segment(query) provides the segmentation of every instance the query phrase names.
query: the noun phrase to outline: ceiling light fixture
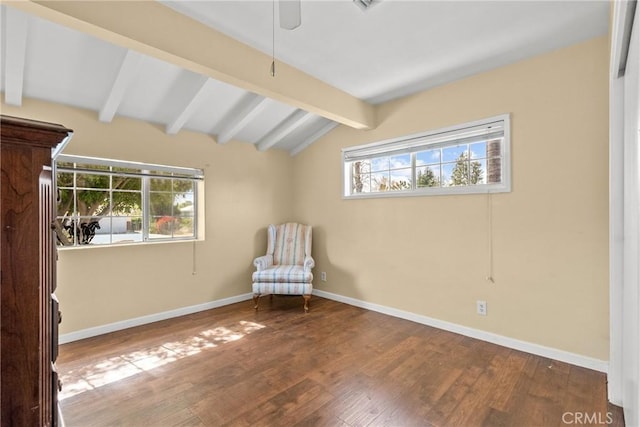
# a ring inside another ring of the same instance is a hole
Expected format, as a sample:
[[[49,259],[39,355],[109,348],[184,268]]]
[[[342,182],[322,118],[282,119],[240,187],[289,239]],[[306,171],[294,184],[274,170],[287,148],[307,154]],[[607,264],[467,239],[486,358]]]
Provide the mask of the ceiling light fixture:
[[[279,14],[280,28],[288,30],[293,30],[297,28],[301,25],[301,0],[279,0],[278,5],[279,10]]]
[[[379,0],[353,0],[353,2],[363,10],[365,11],[379,2]]]

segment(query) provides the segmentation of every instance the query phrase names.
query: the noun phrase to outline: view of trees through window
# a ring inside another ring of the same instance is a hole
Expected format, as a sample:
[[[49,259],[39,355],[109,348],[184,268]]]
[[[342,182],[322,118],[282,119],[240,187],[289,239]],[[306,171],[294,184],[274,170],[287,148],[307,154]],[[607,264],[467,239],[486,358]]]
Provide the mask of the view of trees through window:
[[[196,180],[187,176],[176,177],[171,173],[163,171],[153,171],[131,168],[61,161],[56,163],[58,196],[56,229],[59,245],[72,245],[125,243],[182,238],[195,238],[195,199],[197,187]]]
[[[352,194],[410,190],[430,188],[453,187],[500,183],[502,179],[501,164],[501,151],[502,139],[494,139],[487,141],[482,141],[464,144],[447,145],[414,152],[375,157],[351,162]]]

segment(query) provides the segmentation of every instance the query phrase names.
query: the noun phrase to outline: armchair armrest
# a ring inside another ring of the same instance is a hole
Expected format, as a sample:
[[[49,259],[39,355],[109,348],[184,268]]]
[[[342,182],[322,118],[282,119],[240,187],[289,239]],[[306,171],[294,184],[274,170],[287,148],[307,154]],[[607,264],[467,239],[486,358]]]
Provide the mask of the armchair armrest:
[[[253,263],[257,270],[258,271],[260,271],[268,268],[273,265],[273,257],[270,255],[266,255],[255,258]]]
[[[304,270],[310,270],[315,266],[315,262],[313,258],[310,256],[305,256],[303,267],[304,267]]]

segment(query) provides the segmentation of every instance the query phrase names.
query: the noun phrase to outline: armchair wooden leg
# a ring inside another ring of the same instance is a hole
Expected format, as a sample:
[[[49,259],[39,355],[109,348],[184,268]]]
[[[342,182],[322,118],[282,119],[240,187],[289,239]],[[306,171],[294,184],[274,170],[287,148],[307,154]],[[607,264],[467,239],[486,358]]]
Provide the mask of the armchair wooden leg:
[[[257,312],[258,308],[258,303],[260,296],[260,294],[254,294],[253,297],[254,304],[254,308]]]
[[[304,301],[304,308],[305,312],[307,312],[309,311],[309,307],[308,307],[310,299],[311,299],[311,295],[303,295]]]

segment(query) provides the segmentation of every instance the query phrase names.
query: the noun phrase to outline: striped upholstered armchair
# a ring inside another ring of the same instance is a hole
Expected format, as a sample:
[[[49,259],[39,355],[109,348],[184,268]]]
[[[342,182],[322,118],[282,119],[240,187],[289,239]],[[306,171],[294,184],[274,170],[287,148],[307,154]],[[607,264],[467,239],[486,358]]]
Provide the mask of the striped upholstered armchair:
[[[315,264],[311,256],[312,226],[294,223],[287,223],[279,225],[268,225],[268,237],[267,254],[254,260],[256,271],[252,274],[253,286],[253,297],[256,311],[258,307],[258,302],[261,295],[284,294],[289,295],[301,295],[304,299],[304,310],[308,313],[308,306],[311,296],[313,275],[311,271]]]

